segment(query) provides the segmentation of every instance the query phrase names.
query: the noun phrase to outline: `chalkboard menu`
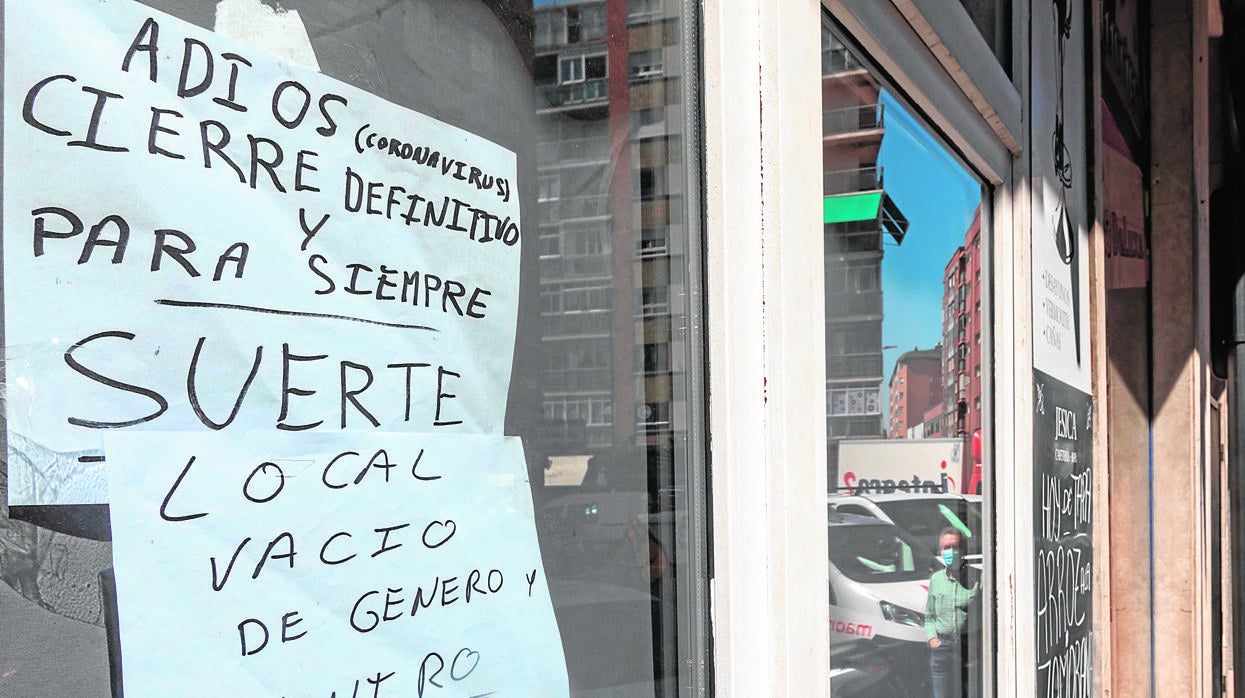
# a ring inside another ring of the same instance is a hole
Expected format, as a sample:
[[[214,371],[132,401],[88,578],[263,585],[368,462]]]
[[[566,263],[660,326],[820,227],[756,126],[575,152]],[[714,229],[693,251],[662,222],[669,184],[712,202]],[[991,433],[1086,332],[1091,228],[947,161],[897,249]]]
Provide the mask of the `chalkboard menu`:
[[[1092,694],[1094,649],[1091,599],[1093,586],[1092,548],[1092,440],[1093,420],[1091,396],[1035,370],[1034,423],[1034,504],[1037,658],[1037,696],[1087,696]]]

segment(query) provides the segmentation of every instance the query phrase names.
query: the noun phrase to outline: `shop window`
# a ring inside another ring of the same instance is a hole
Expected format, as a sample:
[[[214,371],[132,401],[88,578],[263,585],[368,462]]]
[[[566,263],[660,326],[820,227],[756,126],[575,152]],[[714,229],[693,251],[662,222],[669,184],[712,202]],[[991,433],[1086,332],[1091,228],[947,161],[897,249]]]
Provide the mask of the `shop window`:
[[[966,424],[982,424],[980,376],[968,376],[969,342],[980,342],[980,313],[967,302],[980,284],[965,221],[973,221],[982,187],[848,42],[822,27],[823,118],[841,119],[842,114],[879,105],[886,115],[886,128],[839,138],[841,123],[824,125],[826,162],[868,164],[858,169],[834,169],[823,175],[827,370],[826,411],[831,505],[839,514],[859,510],[870,519],[831,517],[828,523],[830,578],[837,591],[831,604],[830,672],[850,671],[856,639],[843,630],[845,619],[872,618],[874,638],[892,646],[869,660],[881,675],[874,686],[831,683],[834,695],[961,695],[934,691],[929,656],[944,657],[956,679],[966,676],[973,696],[981,687],[981,600],[987,597],[981,574],[981,516],[969,513],[974,502],[963,488],[967,465],[962,455]],[[970,609],[971,622],[945,611],[959,599]],[[868,305],[842,301],[847,297],[873,297]],[[953,552],[950,564],[942,562],[942,551]],[[931,648],[930,637],[946,645]]]
[[[124,394],[88,380],[73,395],[57,395],[60,377],[20,371],[74,371],[66,362],[8,363],[6,458],[0,473],[0,580],[5,594],[1,694],[26,695],[301,695],[379,691],[378,695],[663,696],[708,694],[707,487],[704,379],[700,154],[699,46],[684,45],[685,3],[631,0],[616,13],[602,2],[292,0],[286,3],[58,0],[6,4],[6,29],[29,40],[4,62],[6,100],[55,74],[125,93],[105,128],[128,152],[72,148],[46,130],[6,122],[4,153],[50,152],[6,161],[5,211],[36,210],[44,196],[121,224],[192,231],[203,256],[210,239],[248,242],[251,266],[214,285],[170,282],[188,264],[172,255],[141,284],[85,274],[131,268],[98,249],[87,268],[50,247],[36,269],[5,239],[5,345],[53,346],[121,327],[139,329],[133,339],[102,336],[83,363],[154,386],[186,386],[188,364],[204,371],[190,402],[175,399],[148,429],[82,430],[67,417],[118,418],[136,407]],[[607,90],[611,63],[639,82],[673,74],[683,79],[655,84],[660,102],[633,109],[629,92]],[[228,151],[207,168],[184,147],[199,123],[219,123]],[[250,132],[265,168],[240,186],[228,167]],[[79,308],[78,314],[25,308],[38,293],[11,274],[24,267],[49,283],[48,307]],[[202,92],[177,94],[182,46],[194,60]],[[172,496],[164,519],[148,487],[177,480],[185,501]],[[372,555],[359,533],[387,526],[389,552]],[[228,472],[230,496],[204,502],[225,470],[245,463],[257,474]],[[270,233],[312,226],[331,210],[331,222],[305,240]],[[138,475],[108,482],[108,472],[133,465]],[[37,108],[50,120],[64,111],[46,101]],[[144,148],[150,130],[169,156]],[[285,123],[311,93],[300,124]],[[159,556],[140,552],[152,540],[161,541]],[[163,128],[146,129],[158,105]],[[283,656],[299,671],[273,671]]]

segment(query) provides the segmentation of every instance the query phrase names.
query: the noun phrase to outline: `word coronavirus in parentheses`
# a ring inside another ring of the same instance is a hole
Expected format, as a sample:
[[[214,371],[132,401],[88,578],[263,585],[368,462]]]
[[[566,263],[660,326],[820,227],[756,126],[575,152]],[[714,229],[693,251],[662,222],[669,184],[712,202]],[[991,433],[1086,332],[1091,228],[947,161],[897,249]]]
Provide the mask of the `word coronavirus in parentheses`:
[[[365,124],[357,130],[355,137],[355,150],[360,154],[373,150],[384,153],[390,157],[410,161],[437,171],[443,176],[465,182],[480,191],[492,191],[505,202],[509,202],[511,195],[510,183],[508,179],[491,175],[480,168],[458,159],[443,155],[441,151],[427,145],[418,145],[387,136],[381,135],[370,129],[372,124]]]

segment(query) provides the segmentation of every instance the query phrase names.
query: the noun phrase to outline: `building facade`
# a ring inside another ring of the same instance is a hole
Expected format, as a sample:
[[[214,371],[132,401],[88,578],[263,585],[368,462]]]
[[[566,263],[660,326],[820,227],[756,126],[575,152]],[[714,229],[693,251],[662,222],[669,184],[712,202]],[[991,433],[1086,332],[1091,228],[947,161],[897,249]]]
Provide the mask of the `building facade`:
[[[926,350],[914,349],[903,354],[896,361],[889,383],[889,405],[888,436],[892,438],[908,438],[910,428],[925,422],[925,414],[941,405],[943,400],[941,396],[943,351],[939,346]]]
[[[661,0],[431,2],[11,0],[5,4],[3,233],[6,457],[0,481],[0,695],[428,695],[847,696],[929,686],[928,581],[951,564],[910,535],[850,537],[902,527],[876,514],[887,498],[856,495],[858,512],[827,515],[843,443],[897,453],[919,442],[956,441],[979,497],[959,500],[980,573],[971,680],[981,695],[1245,696],[1241,471],[1245,255],[1236,241],[1245,176],[1236,137],[1245,121],[1245,13],[1227,0],[999,2],[888,0],[689,2]],[[905,167],[882,166],[910,120],[969,181],[980,205],[950,257],[919,245],[934,216],[920,195],[898,198]],[[889,338],[924,316],[938,335],[898,362],[883,397]],[[902,270],[919,261],[938,267],[932,291],[907,288]],[[912,474],[870,478],[916,503]],[[907,595],[880,597],[864,587],[895,573]],[[895,641],[900,655],[861,650]]]
[[[878,81],[828,29],[822,29],[822,150],[826,293],[826,406],[830,477],[836,479],[837,441],[844,438],[875,438],[884,435],[882,385],[885,380],[882,353],[883,292],[881,279],[885,240],[902,243],[909,223],[885,191],[884,172],[877,162],[887,127]]]

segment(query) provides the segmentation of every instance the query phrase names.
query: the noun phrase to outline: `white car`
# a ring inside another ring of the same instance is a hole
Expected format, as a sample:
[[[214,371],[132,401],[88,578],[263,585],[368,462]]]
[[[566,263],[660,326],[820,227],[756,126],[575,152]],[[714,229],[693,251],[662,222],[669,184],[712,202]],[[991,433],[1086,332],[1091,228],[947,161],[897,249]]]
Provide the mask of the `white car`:
[[[967,544],[966,561],[976,568],[981,569],[982,553],[982,524],[980,496],[945,493],[913,493],[896,492],[884,494],[852,495],[836,493],[828,495],[828,509],[830,513],[851,514],[873,517],[900,527],[932,552],[938,551],[940,532],[949,527],[959,530],[963,535]]]
[[[828,518],[830,597],[831,682],[836,694],[845,695],[883,690],[892,695],[919,694],[928,675],[924,613],[929,577],[943,565],[925,546],[896,526],[872,516],[832,513]]]

